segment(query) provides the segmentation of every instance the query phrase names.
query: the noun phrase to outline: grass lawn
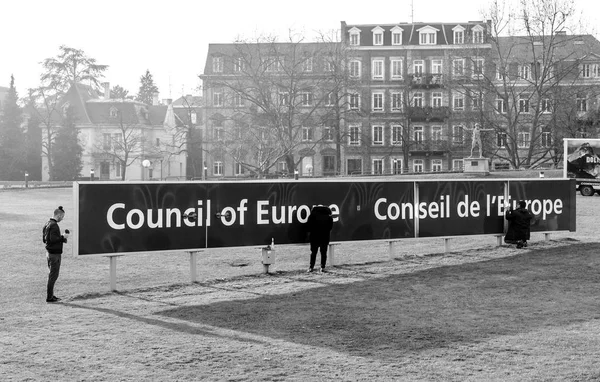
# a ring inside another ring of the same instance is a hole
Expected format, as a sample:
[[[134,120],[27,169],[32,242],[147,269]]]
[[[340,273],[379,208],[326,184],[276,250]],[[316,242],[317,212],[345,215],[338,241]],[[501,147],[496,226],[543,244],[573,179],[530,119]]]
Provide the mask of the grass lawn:
[[[445,254],[443,239],[404,239],[390,258],[386,242],[344,243],[336,248],[336,266],[327,274],[307,274],[308,250],[306,246],[277,246],[277,262],[271,275],[264,275],[259,250],[252,248],[208,250],[198,254],[198,283],[190,284],[189,259],[185,253],[170,252],[118,257],[117,292],[109,292],[109,261],[106,257],[74,258],[67,243],[56,291],[63,303],[49,305],[44,301],[47,270],[40,229],[57,206],[63,205],[67,213],[61,228],[72,228],[72,190],[68,188],[40,189],[6,189],[0,192],[0,231],[3,237],[0,330],[0,381],[168,381],[330,381],[600,381],[600,264],[597,217],[600,213],[600,197],[577,196],[577,232],[558,232],[545,242],[543,235],[534,233],[528,249],[518,250],[513,246],[497,246],[493,235],[451,239],[450,253]]]

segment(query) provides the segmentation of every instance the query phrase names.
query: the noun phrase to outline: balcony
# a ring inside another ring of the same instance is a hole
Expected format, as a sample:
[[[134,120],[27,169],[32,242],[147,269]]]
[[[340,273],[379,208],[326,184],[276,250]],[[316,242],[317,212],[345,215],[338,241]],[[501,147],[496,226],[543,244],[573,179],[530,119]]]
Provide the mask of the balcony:
[[[409,107],[407,111],[408,118],[412,121],[417,122],[442,122],[450,116],[450,111],[448,107]]]
[[[413,74],[409,74],[407,77],[407,81],[409,85],[413,88],[418,89],[428,89],[439,88],[443,86],[443,74],[426,74],[424,73],[419,75]]]
[[[419,142],[413,142],[415,141],[409,143],[409,152],[416,154],[421,154],[442,155],[450,151],[451,147],[450,143],[446,140],[431,140],[423,140]]]

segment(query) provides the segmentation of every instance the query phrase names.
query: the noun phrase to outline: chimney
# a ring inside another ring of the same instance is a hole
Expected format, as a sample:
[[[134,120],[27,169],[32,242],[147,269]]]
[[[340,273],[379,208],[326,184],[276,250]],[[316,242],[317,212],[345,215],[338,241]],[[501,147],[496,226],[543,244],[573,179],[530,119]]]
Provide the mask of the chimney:
[[[566,36],[567,34],[566,30],[559,30],[561,31],[556,31],[555,35],[556,34],[558,36]]]
[[[158,92],[154,92],[153,95],[152,105],[159,105],[159,94]]]
[[[102,83],[104,90],[104,99],[109,99],[110,97],[110,84],[109,82],[106,82]]]

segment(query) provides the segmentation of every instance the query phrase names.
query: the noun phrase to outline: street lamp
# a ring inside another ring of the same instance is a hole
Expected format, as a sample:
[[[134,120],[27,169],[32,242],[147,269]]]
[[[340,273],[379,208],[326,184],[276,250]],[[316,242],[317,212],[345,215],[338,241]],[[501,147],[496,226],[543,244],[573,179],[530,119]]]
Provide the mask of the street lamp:
[[[28,188],[28,179],[29,175],[28,172],[25,172],[25,187]]]
[[[92,169],[94,168],[90,169],[90,180],[93,181],[94,181],[94,169]]]
[[[143,171],[143,175],[142,177],[144,181],[145,179],[146,169],[147,169],[151,166],[151,162],[147,159],[146,159],[142,161],[142,165],[144,169],[141,171]]]

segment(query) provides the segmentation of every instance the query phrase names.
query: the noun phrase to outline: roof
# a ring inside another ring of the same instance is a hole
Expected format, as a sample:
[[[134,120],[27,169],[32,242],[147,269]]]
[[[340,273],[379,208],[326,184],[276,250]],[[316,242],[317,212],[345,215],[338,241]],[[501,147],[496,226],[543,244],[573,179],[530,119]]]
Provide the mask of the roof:
[[[172,103],[175,108],[180,107],[201,107],[203,104],[203,98],[200,96],[187,95],[181,97],[174,101]]]
[[[552,36],[548,36],[538,39],[536,44],[532,46],[532,41],[530,36],[521,36],[499,37],[498,42],[502,56],[507,58],[508,61],[523,62],[532,62],[535,51],[536,56],[540,57],[543,50],[548,50],[549,46],[553,48],[555,56],[555,60],[566,59],[578,60],[593,55],[600,55],[600,42],[593,35],[573,35],[557,34]],[[495,52],[496,56],[499,53]]]

